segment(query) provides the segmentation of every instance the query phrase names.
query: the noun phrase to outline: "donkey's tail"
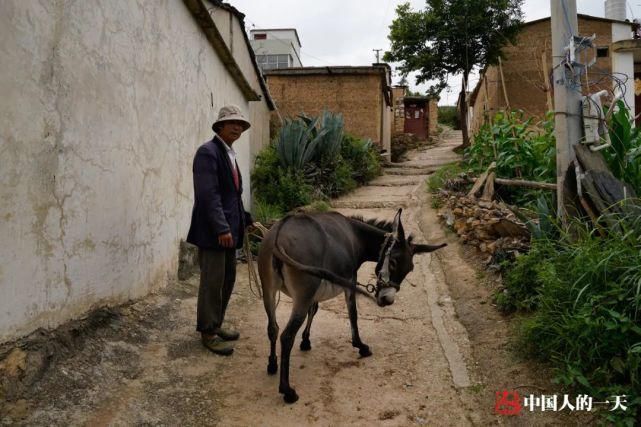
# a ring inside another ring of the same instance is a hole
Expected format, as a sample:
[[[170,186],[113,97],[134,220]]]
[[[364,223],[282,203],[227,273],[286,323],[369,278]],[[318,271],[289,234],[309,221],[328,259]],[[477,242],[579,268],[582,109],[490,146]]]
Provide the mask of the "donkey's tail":
[[[291,258],[276,242],[273,249],[274,255],[283,262],[299,270],[330,282],[334,284],[350,290],[365,296],[369,298],[374,299],[371,294],[358,287],[356,282],[353,282],[341,277],[330,271],[324,268],[305,265]]]

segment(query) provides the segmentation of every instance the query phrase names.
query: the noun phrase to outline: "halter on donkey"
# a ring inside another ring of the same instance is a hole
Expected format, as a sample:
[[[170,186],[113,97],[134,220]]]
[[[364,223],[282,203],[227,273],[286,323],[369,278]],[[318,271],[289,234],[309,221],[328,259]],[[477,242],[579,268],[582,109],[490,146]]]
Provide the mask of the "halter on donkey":
[[[268,373],[274,375],[277,371],[276,340],[279,330],[276,320],[276,295],[279,290],[292,298],[293,306],[289,321],[281,335],[281,369],[279,390],[288,404],[298,400],[298,396],[289,383],[289,358],[296,334],[307,316],[307,324],[304,330],[300,348],[304,351],[312,349],[309,337],[313,318],[318,309],[318,303],[344,293],[347,303],[352,334],[352,345],[358,349],[361,356],[366,357],[372,354],[368,346],[360,340],[357,323],[356,294],[370,295],[357,285],[357,271],[365,261],[378,262],[375,270],[377,277],[374,299],[380,307],[393,304],[401,283],[414,266],[412,260],[414,254],[434,251],[447,244],[433,245],[413,244],[411,235],[407,240],[401,223],[401,210],[399,209],[392,224],[346,217],[336,212],[312,214],[296,214],[288,216],[276,224],[264,238],[258,257],[258,266],[263,292],[264,304],[268,319],[268,335],[270,342]]]

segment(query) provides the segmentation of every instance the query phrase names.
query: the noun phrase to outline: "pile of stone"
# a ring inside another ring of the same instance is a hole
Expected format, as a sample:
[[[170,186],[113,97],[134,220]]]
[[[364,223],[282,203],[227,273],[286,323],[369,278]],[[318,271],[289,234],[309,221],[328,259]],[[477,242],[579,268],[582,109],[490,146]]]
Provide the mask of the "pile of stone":
[[[421,140],[415,135],[410,133],[405,133],[401,134],[393,135],[391,142],[391,162],[399,162],[404,160],[406,152],[409,150],[418,148],[421,144]]]
[[[442,220],[458,234],[464,243],[475,246],[481,251],[491,256],[488,262],[509,258],[513,258],[527,251],[529,247],[530,236],[527,228],[504,202],[481,200],[473,197],[442,190],[439,196],[444,203],[444,207],[439,214]]]

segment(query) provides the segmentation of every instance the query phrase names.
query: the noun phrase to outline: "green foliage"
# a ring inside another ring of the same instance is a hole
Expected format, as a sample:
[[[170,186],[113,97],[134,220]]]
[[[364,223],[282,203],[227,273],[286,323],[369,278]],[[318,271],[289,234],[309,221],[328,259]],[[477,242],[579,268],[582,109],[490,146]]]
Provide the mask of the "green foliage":
[[[256,163],[252,175],[252,182],[256,200],[261,203],[280,212],[287,212],[297,207],[306,205],[315,200],[322,200],[339,195],[352,190],[359,184],[364,184],[380,173],[381,167],[378,152],[370,141],[366,141],[344,134],[343,116],[325,112],[317,118],[312,118],[302,115],[295,119],[287,119],[274,142],[257,156]]]
[[[556,175],[554,124],[553,117],[549,114],[545,120],[534,125],[531,118],[524,119],[522,111],[498,112],[490,124],[485,124],[478,132],[472,145],[465,150],[465,156],[470,169],[477,173],[484,172],[492,162],[496,161],[496,174],[502,178],[520,178],[538,181],[554,182]]]
[[[427,178],[427,185],[428,191],[433,193],[441,189],[444,185],[446,181],[456,178],[463,170],[459,163],[452,163],[442,167],[437,170]]]
[[[521,337],[526,353],[552,363],[558,383],[603,400],[613,395],[628,394],[628,412],[607,413],[609,422],[623,423],[632,422],[641,405],[641,311],[641,218],[633,222],[620,219],[621,232],[611,231],[606,239],[577,220],[571,225],[571,235],[557,227],[558,237],[534,239],[531,252],[518,258],[505,277],[505,290],[496,296],[499,306],[506,311],[522,310],[533,312],[522,322]]]
[[[352,177],[358,184],[364,184],[376,177],[380,175],[382,170],[380,162],[380,157],[378,152],[371,140],[366,140],[360,139],[346,133],[343,139],[340,153],[342,157],[347,163],[351,165],[353,170]]]
[[[496,65],[501,54],[500,49],[509,42],[514,42],[520,28],[522,16],[521,8],[522,0],[480,0],[472,2],[468,0],[427,0],[425,9],[420,11],[412,11],[409,3],[400,4],[396,10],[396,17],[390,27],[389,39],[392,47],[384,55],[384,61],[400,63],[399,69],[403,75],[417,71],[417,83],[438,80],[437,87],[445,88],[447,75],[463,73],[466,77],[475,66]]]
[[[460,129],[460,124],[459,115],[456,106],[438,106],[438,123],[449,126],[453,129],[458,130]]]
[[[270,145],[257,156],[255,166],[252,172],[252,181],[255,192],[255,196],[257,201],[274,207],[282,212],[286,212],[297,206],[305,205],[312,200],[312,188],[306,181],[302,170],[296,170],[292,168],[285,169],[281,165],[277,149],[274,145]]]
[[[254,203],[253,216],[255,221],[259,222],[265,225],[271,224],[278,220],[284,215],[279,206],[274,205],[267,203],[263,201],[257,201]]]
[[[323,140],[323,138],[328,131],[324,129],[318,131],[316,127],[319,118],[310,119],[302,115],[298,120],[286,119],[280,131],[275,145],[280,163],[283,168],[290,168],[296,170],[301,170],[307,163],[318,155],[317,147]]]
[[[611,148],[606,148],[603,152],[609,167],[615,177],[631,185],[634,189],[637,195],[641,195],[641,134],[638,128],[632,126],[629,112],[622,101],[618,101],[617,110],[611,115],[610,132]]]

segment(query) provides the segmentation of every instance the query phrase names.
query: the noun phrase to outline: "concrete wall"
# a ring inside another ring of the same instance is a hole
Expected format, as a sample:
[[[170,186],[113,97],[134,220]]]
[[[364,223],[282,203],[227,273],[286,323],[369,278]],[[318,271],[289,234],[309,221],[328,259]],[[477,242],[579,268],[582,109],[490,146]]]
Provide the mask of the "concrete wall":
[[[247,184],[252,139],[264,134],[269,119],[264,105],[251,108],[183,3],[179,0],[149,1],[118,0],[86,2],[61,0],[45,2],[8,0],[0,1],[0,51],[3,59],[0,69],[0,201],[0,241],[5,242],[0,249],[0,342],[29,333],[39,327],[53,327],[98,305],[122,302],[162,285],[176,272],[179,239],[186,237],[193,200],[191,165],[196,148],[212,136],[210,127],[218,108],[226,103],[235,102],[255,120],[252,129],[237,142],[240,166]]]
[[[611,52],[612,58],[612,72],[622,74],[629,77],[624,85],[625,89],[625,93],[621,94],[617,86],[616,82],[613,82],[613,87],[617,95],[624,95],[624,100],[634,116],[635,108],[635,91],[634,76],[635,68],[633,52]],[[630,26],[625,24],[612,24],[612,42],[630,39]]]
[[[326,75],[320,74],[310,75],[267,75],[267,81],[269,89],[278,109],[283,117],[294,117],[303,112],[309,115],[318,115],[325,109],[337,113],[343,113],[346,131],[360,138],[370,138],[378,144],[382,143],[380,134],[382,115],[381,109],[384,104],[382,89],[381,76],[377,74],[351,75],[347,74]]]

